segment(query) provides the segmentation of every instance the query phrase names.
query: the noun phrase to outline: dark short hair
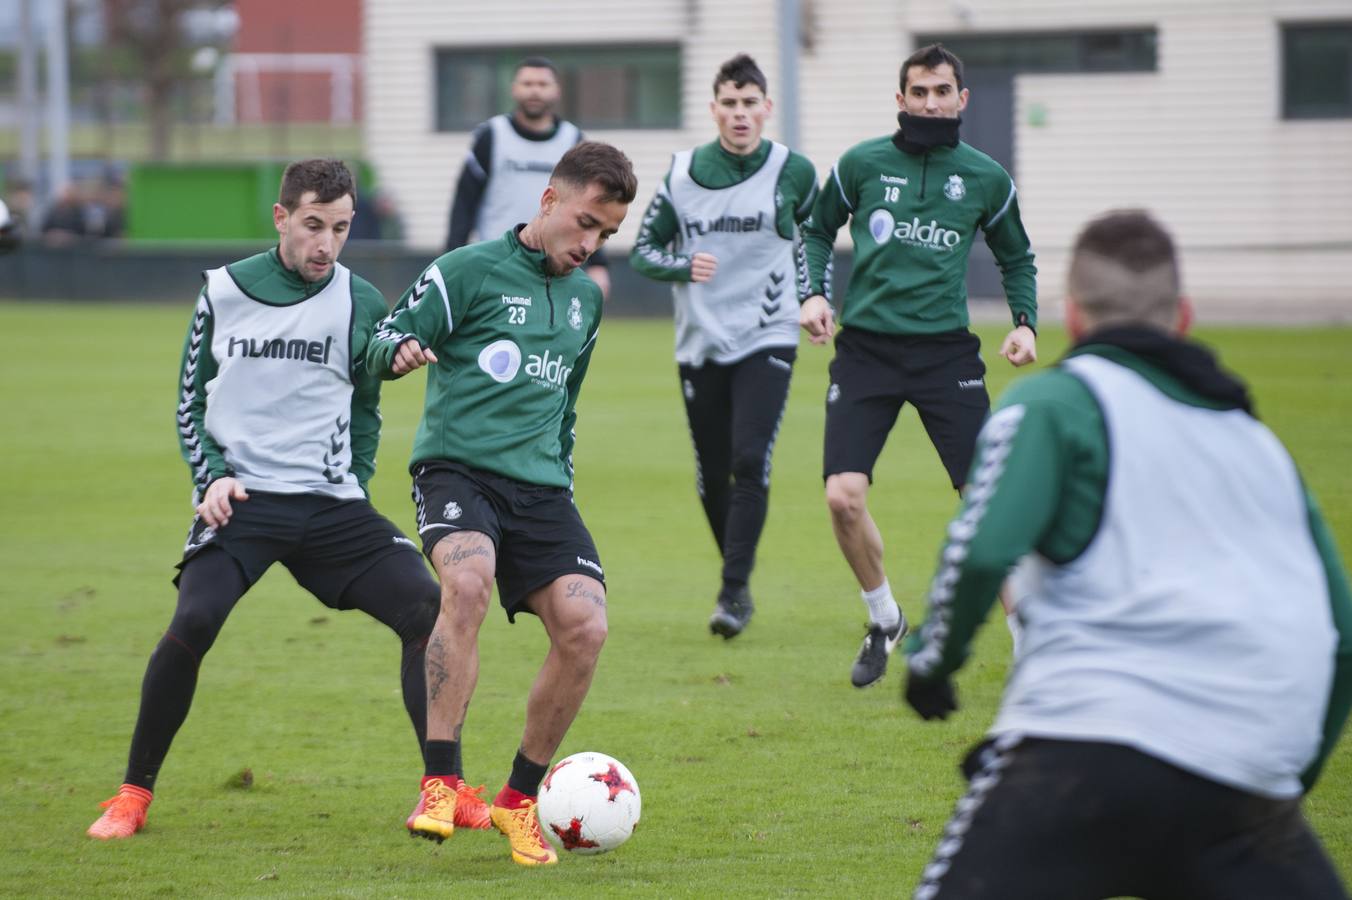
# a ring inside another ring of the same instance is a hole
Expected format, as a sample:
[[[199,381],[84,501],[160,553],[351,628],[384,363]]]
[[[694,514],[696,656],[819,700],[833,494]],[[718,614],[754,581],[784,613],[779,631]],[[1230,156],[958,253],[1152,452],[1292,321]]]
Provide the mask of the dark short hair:
[[[1142,322],[1168,328],[1174,318],[1181,293],[1181,279],[1174,241],[1166,229],[1147,212],[1140,209],[1119,209],[1100,215],[1085,226],[1074,241],[1068,278],[1069,293],[1096,325],[1130,322]]]
[[[748,84],[755,84],[764,94],[768,92],[766,77],[754,59],[747,54],[741,53],[723,63],[717,73],[713,83],[713,92],[716,97],[720,84],[730,81],[735,88],[740,88]]]
[[[541,68],[550,70],[557,81],[559,74],[558,69],[554,62],[545,56],[533,55],[524,58],[517,63],[513,71],[513,78],[524,68]]]
[[[603,191],[601,199],[606,202],[622,202],[627,204],[633,201],[637,191],[637,179],[630,159],[622,152],[610,144],[596,141],[582,141],[566,152],[554,168],[550,178],[550,183],[563,182],[581,190],[592,184],[599,185]]]
[[[354,175],[343,161],[335,159],[310,159],[291,163],[285,170],[282,177],[278,201],[288,212],[294,212],[307,192],[314,191],[317,203],[327,203],[335,201],[346,195],[351,195],[354,205],[357,199]]]
[[[958,90],[963,90],[964,84],[963,63],[959,57],[939,43],[934,43],[918,49],[907,58],[901,66],[899,80],[901,90],[905,92],[909,68],[920,67],[933,70],[946,63],[952,67],[955,77]]]
[[[1073,247],[1073,253],[1092,253],[1114,261],[1134,272],[1141,272],[1163,264],[1172,264],[1177,260],[1173,237],[1144,209],[1120,209],[1107,212],[1090,221],[1081,231]]]

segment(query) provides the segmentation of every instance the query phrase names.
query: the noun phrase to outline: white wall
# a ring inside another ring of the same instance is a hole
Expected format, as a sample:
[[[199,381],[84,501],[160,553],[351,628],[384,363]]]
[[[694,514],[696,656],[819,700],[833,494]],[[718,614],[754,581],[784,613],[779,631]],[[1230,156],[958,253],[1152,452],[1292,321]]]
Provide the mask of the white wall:
[[[1329,314],[1352,320],[1352,120],[1282,120],[1280,22],[1352,17],[1352,4],[1344,0],[1191,0],[1180,2],[1100,0],[1044,0],[1037,2],[965,0],[966,22],[948,12],[959,4],[916,4],[907,25],[916,31],[975,31],[1154,26],[1159,32],[1158,71],[1148,73],[1020,76],[1016,80],[1016,174],[1024,218],[1038,255],[1040,295],[1045,303],[1060,297],[1070,243],[1081,225],[1094,214],[1116,206],[1146,207],[1166,221],[1183,251],[1185,282],[1204,316],[1210,309],[1261,314],[1280,303],[1298,315]],[[1034,110],[1045,116],[1045,125],[1035,125]]]
[[[805,0],[810,45],[800,57],[801,148],[824,175],[847,146],[894,129],[897,68],[917,32],[1056,30],[1101,27],[1156,27],[1159,31],[1159,70],[1152,73],[1020,76],[1016,82],[1016,177],[1027,227],[1039,257],[1040,291],[1050,306],[1059,297],[1067,249],[1085,219],[1115,205],[1145,206],[1171,226],[1185,254],[1185,278],[1205,314],[1209,305],[1261,309],[1280,303],[1352,315],[1352,120],[1285,121],[1280,118],[1280,21],[1352,17],[1349,0],[963,0],[959,2],[876,0]],[[403,212],[411,243],[434,251],[444,240],[452,192],[469,136],[434,132],[434,50],[440,46],[537,43],[676,42],[683,45],[683,129],[591,132],[590,136],[617,144],[633,158],[640,180],[639,205],[646,203],[675,150],[711,139],[711,78],[721,62],[741,50],[753,54],[767,72],[774,99],[779,75],[774,0],[580,0],[567,6],[542,0],[499,0],[491,4],[426,0],[366,0],[367,152]],[[622,252],[631,244],[639,217],[635,209],[614,244]],[[778,136],[773,118],[766,135]]]

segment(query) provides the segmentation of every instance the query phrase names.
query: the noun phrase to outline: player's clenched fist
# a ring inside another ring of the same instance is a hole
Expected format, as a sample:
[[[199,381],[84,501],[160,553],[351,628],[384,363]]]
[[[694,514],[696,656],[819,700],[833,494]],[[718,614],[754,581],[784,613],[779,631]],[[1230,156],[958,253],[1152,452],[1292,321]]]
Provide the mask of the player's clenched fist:
[[[433,351],[423,347],[416,338],[411,338],[400,345],[395,355],[391,368],[395,375],[404,375],[425,365],[436,362],[437,358]]]
[[[695,283],[702,283],[710,281],[716,273],[718,262],[717,257],[707,252],[696,252],[691,259],[691,281]]]
[[[805,299],[800,310],[800,325],[809,335],[811,343],[821,345],[834,335],[834,318],[831,306],[823,295],[818,294]]]
[[[1000,355],[1007,359],[1016,367],[1036,361],[1036,337],[1032,329],[1025,325],[1021,325],[1012,330],[1003,341],[1000,351]]]

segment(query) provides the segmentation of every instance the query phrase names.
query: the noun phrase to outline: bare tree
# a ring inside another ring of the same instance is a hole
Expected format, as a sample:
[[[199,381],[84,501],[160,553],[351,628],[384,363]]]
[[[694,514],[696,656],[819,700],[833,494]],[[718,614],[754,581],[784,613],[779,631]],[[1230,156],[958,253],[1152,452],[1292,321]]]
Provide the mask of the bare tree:
[[[150,157],[160,161],[168,158],[173,121],[172,104],[176,91],[191,75],[189,60],[191,50],[183,26],[183,15],[191,10],[214,9],[227,5],[223,0],[105,0],[109,43],[127,48],[140,60],[151,131]]]

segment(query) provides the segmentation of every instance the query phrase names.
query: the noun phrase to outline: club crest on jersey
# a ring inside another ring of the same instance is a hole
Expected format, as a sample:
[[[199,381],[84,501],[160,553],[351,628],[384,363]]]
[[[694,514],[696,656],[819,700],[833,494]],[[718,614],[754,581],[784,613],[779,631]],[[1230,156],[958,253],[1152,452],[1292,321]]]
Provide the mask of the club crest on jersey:
[[[886,243],[890,238],[895,225],[895,220],[892,214],[886,209],[878,209],[871,214],[868,221],[869,231],[875,242],[880,245]]]
[[[452,500],[446,504],[443,510],[443,518],[447,521],[454,521],[458,519],[462,516],[463,512],[462,508],[456,501]]]
[[[503,339],[496,341],[484,347],[478,358],[478,364],[481,369],[498,383],[509,383],[517,374],[522,360],[520,348],[512,341]]]
[[[953,174],[948,179],[944,186],[943,191],[946,197],[952,201],[958,201],[964,198],[966,194],[966,188],[961,175]]]
[[[570,302],[567,314],[567,320],[569,325],[575,330],[581,330],[583,320],[580,301],[578,297],[572,297]]]

